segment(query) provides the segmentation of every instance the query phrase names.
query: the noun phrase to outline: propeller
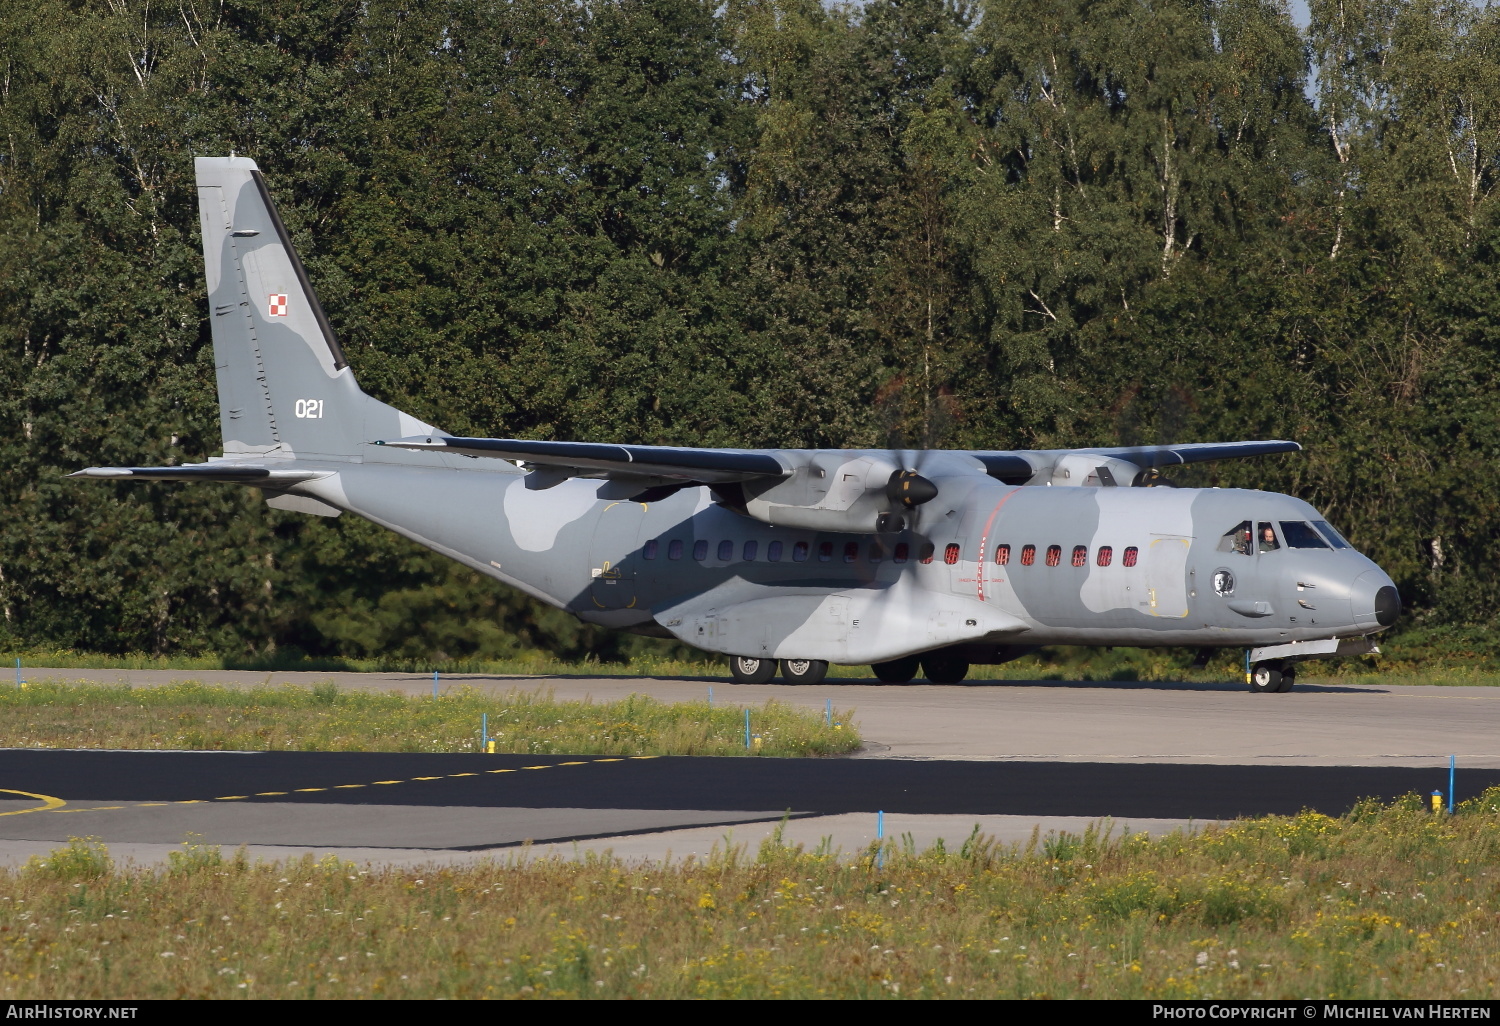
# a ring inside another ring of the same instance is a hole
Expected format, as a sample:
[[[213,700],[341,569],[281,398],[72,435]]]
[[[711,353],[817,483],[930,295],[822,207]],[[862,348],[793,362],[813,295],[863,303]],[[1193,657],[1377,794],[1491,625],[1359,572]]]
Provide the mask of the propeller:
[[[898,533],[908,527],[916,528],[918,508],[936,498],[939,493],[938,485],[919,472],[923,451],[893,449],[888,452],[894,468],[884,489],[885,498],[891,503],[893,510],[880,516],[877,527],[881,532]]]

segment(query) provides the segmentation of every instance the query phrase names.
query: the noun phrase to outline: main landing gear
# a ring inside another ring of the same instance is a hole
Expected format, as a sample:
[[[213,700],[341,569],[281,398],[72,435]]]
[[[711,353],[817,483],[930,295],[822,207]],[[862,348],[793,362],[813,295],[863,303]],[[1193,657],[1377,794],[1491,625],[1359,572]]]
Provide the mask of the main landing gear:
[[[1294,662],[1267,661],[1254,664],[1250,674],[1250,690],[1256,693],[1286,693],[1291,691],[1294,685],[1296,671]]]
[[[733,656],[730,660],[731,673],[736,683],[757,685],[766,684],[776,675],[778,664],[776,660],[767,658]],[[789,684],[815,684],[821,682],[827,674],[829,664],[824,660],[780,660],[781,677]]]
[[[954,684],[964,680],[971,666],[966,660],[951,654],[942,652],[933,652],[920,656],[911,656],[888,662],[873,664],[871,668],[878,679],[885,683],[902,684],[911,682],[920,670],[927,680],[936,684]]]

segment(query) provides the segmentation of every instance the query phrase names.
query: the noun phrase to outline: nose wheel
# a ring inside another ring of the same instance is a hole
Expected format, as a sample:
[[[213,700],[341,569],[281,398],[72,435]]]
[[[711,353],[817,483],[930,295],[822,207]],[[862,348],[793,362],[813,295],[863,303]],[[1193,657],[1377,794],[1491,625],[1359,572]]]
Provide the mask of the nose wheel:
[[[1252,667],[1250,687],[1251,691],[1257,693],[1284,693],[1292,691],[1295,681],[1295,665],[1288,662],[1261,662]]]

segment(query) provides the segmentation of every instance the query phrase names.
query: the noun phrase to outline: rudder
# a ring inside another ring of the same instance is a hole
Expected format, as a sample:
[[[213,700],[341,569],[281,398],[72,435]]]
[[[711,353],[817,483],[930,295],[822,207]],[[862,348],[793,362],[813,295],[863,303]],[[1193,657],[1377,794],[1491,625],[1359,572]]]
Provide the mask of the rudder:
[[[316,458],[350,458],[371,438],[398,437],[433,431],[430,426],[365,396],[358,386],[253,159],[233,157],[197,157],[195,161],[223,441],[225,455],[280,455]]]

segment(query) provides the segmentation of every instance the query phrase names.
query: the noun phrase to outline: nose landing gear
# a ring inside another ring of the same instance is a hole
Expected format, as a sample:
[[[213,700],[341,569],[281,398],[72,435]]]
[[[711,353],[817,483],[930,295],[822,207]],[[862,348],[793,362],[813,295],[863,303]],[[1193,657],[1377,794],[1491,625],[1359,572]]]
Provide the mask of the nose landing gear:
[[[1257,663],[1253,666],[1250,676],[1250,690],[1256,693],[1284,693],[1292,691],[1295,681],[1295,664],[1291,662],[1270,661]]]

